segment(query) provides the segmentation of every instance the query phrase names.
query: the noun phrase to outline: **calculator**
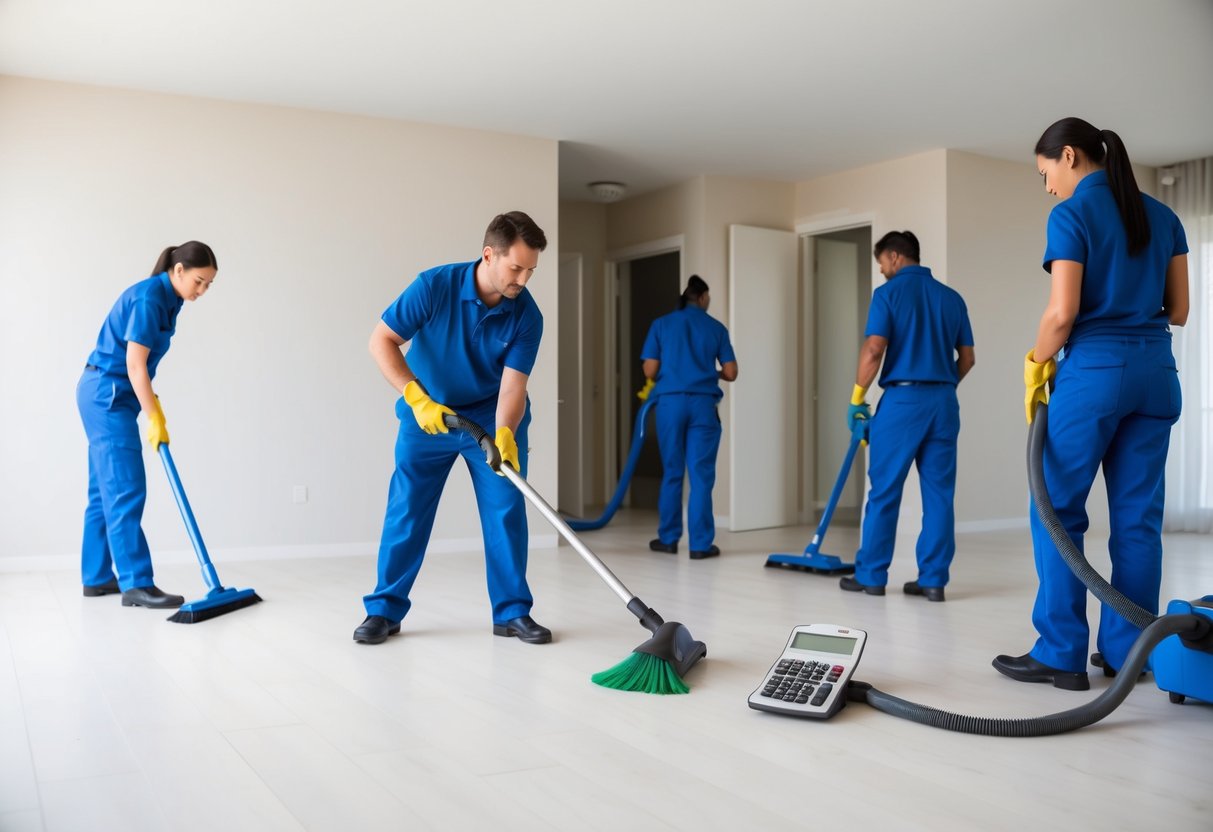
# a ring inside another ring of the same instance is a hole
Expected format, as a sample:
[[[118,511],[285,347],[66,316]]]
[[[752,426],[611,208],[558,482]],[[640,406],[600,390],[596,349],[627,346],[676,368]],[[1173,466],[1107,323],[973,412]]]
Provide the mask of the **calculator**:
[[[794,628],[781,655],[768,672],[762,684],[750,694],[748,701],[750,708],[792,716],[823,719],[833,716],[846,702],[847,686],[861,656],[867,633],[855,628],[826,624],[800,625]]]

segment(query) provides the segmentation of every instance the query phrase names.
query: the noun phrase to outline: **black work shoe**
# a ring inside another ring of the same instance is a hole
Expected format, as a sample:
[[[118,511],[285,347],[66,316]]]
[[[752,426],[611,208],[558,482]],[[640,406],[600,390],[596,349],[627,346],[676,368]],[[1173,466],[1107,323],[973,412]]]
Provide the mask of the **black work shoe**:
[[[650,551],[672,554],[677,554],[678,548],[677,543],[668,544],[664,543],[659,539],[652,539],[649,544]]]
[[[178,608],[184,604],[184,597],[177,595],[167,594],[155,586],[151,585],[143,587],[137,587],[122,592],[122,606],[137,606],[156,609]]]
[[[690,550],[689,555],[690,559],[696,559],[696,560],[709,558],[719,556],[721,552],[719,548],[714,543],[706,550]]]
[[[83,585],[83,597],[98,597],[113,594],[117,594],[121,592],[119,584],[116,579],[112,579],[104,584],[96,585]]]
[[[1097,668],[1101,668],[1104,676],[1110,678],[1117,677],[1118,671],[1108,665],[1100,652],[1096,652],[1090,655],[1090,663]],[[1139,679],[1144,678],[1146,674],[1146,670],[1142,670],[1139,674]]]
[[[863,592],[870,595],[881,596],[885,595],[885,587],[865,585],[850,576],[845,576],[840,579],[839,585],[842,590],[850,592]]]
[[[992,661],[992,666],[1002,674],[1018,681],[1037,683],[1050,682],[1057,688],[1078,691],[1085,691],[1090,689],[1088,674],[1084,672],[1067,672],[1050,667],[1032,658],[1029,653],[1016,657],[1000,655]]]
[[[506,637],[515,636],[524,642],[534,644],[542,644],[550,642],[553,636],[549,629],[540,625],[532,619],[530,615],[525,615],[510,620],[503,624],[493,624],[493,635]]]
[[[943,587],[923,587],[916,581],[911,581],[904,584],[903,589],[904,595],[923,596],[929,601],[936,602],[945,602],[945,592]]]
[[[369,615],[355,630],[353,634],[353,641],[369,644],[378,644],[384,642],[389,636],[400,632],[401,626],[399,622],[393,622],[383,616]]]

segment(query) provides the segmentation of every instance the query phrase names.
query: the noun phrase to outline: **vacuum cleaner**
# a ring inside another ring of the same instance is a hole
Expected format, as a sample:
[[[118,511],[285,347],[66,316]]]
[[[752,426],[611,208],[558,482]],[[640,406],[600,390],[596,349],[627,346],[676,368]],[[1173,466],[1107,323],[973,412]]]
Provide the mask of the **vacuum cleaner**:
[[[856,419],[852,428],[851,439],[842,466],[819,523],[812,539],[801,555],[787,554],[771,554],[764,563],[766,567],[781,567],[825,575],[850,574],[855,572],[854,563],[844,563],[839,556],[821,553],[820,548],[849,475],[859,446],[867,437],[868,419]]]
[[[647,417],[656,402],[656,397],[650,396],[641,407],[636,417],[629,454],[615,492],[599,517],[592,519],[580,519],[570,518],[566,520],[568,526],[575,531],[587,531],[601,529],[611,520],[621,505],[629,487],[646,438]]]
[[[1139,674],[1149,666],[1159,689],[1167,692],[1172,703],[1182,703],[1189,697],[1213,704],[1213,594],[1192,601],[1172,600],[1165,614],[1157,618],[1125,597],[1100,576],[1072,541],[1055,513],[1045,485],[1043,470],[1043,452],[1048,420],[1047,404],[1038,404],[1029,432],[1027,455],[1030,493],[1037,513],[1065,562],[1097,598],[1143,630],[1110,687],[1092,702],[1063,712],[1032,718],[1012,719],[965,716],[915,704],[883,692],[864,682],[850,681],[847,700],[865,702],[879,710],[920,723],[959,732],[991,736],[1043,736],[1067,732],[1093,724],[1114,711],[1136,685]]]
[[[448,414],[443,416],[446,427],[467,432],[486,454],[486,461],[493,470],[507,478],[540,513],[546,518],[624,603],[626,607],[653,636],[633,650],[633,655],[615,667],[596,675],[594,681],[605,686],[654,693],[685,693],[688,689],[680,679],[707,653],[704,642],[695,640],[687,628],[679,622],[666,622],[659,614],[631,592],[589,548],[581,541],[553,507],[544,500],[510,464],[504,464],[494,441],[481,426],[461,416]]]

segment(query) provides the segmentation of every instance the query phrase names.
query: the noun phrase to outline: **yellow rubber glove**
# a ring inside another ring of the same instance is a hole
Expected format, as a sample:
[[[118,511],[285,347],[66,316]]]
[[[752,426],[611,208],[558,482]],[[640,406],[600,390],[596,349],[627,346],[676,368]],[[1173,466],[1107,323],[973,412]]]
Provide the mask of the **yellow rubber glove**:
[[[636,393],[637,398],[642,401],[646,401],[655,384],[655,380],[651,378],[647,378],[645,383],[641,390]]]
[[[1034,349],[1027,351],[1024,366],[1025,400],[1025,413],[1027,422],[1030,426],[1033,420],[1037,403],[1047,403],[1049,399],[1048,383],[1054,376],[1056,372],[1056,362],[1051,357],[1047,362],[1037,363],[1034,359]]]
[[[427,434],[447,433],[448,429],[443,420],[445,414],[455,415],[453,410],[432,400],[426,393],[415,379],[407,384],[403,390],[403,397],[410,406],[419,427]]]
[[[867,389],[857,384],[853,388],[853,390],[848,411],[848,429],[853,432],[856,426],[856,422],[861,420],[865,421],[871,418],[870,407],[865,400]],[[865,447],[868,443],[866,438],[861,440],[860,444]]]
[[[517,473],[520,469],[518,450],[513,432],[508,426],[501,426],[496,429],[495,443],[501,456],[502,464],[510,464]],[[499,476],[505,476],[499,470]]]
[[[158,451],[159,444],[169,444],[169,435],[166,428],[165,418],[157,396],[155,400],[155,408],[147,414],[148,418],[148,426],[147,439],[154,451]]]

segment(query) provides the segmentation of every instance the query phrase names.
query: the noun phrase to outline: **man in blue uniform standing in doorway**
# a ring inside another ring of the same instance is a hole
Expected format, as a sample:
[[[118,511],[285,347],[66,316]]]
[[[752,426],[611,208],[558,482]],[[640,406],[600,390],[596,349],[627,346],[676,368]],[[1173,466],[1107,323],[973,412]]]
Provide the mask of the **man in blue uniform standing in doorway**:
[[[383,314],[370,339],[369,349],[386,380],[403,395],[395,404],[400,423],[385,520],[378,556],[378,581],[374,591],[363,598],[367,616],[352,634],[355,641],[376,645],[397,632],[411,605],[409,595],[423,560],[445,480],[457,457],[464,456],[475,490],[482,528],[494,634],[537,644],[550,642],[552,632],[531,619],[532,596],[526,578],[528,541],[524,497],[508,480],[492,472],[476,442],[464,431],[449,432],[443,416],[455,412],[485,427],[494,437],[503,461],[527,476],[527,429],[531,418],[526,384],[537,355],[543,326],[538,306],[525,288],[547,243],[544,233],[526,213],[515,211],[496,216],[487,227],[480,260],[436,267],[421,273]],[[408,342],[407,357],[400,349]]]
[[[957,441],[960,425],[956,386],[975,364],[974,342],[966,306],[959,293],[934,279],[929,269],[919,265],[919,240],[909,231],[889,231],[873,247],[885,283],[873,294],[848,417],[852,429],[857,419],[872,419],[868,425],[870,489],[862,527],[861,547],[856,556],[855,575],[841,578],[842,590],[884,596],[894,548],[897,521],[904,483],[911,464],[917,464],[923,507],[923,524],[916,546],[918,578],[903,585],[903,592],[942,603],[955,548],[953,503],[957,465]],[[875,418],[864,398],[879,370],[883,392]]]
[[[739,369],[726,326],[706,313],[711,300],[707,284],[697,275],[692,275],[681,297],[678,310],[653,321],[641,352],[646,383],[638,395],[642,400],[651,395],[660,397],[656,406],[657,435],[664,473],[659,498],[659,537],[649,542],[652,551],[675,554],[683,530],[682,505],[684,473],[689,473],[690,489],[687,513],[689,530],[690,558],[699,560],[720,555],[720,549],[713,543],[715,530],[712,503],[712,494],[721,429],[717,406],[723,394],[718,381],[735,381]]]

